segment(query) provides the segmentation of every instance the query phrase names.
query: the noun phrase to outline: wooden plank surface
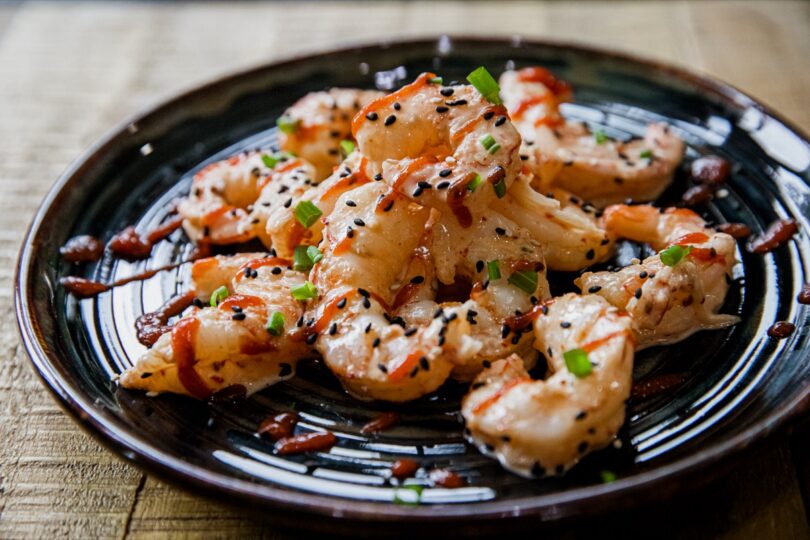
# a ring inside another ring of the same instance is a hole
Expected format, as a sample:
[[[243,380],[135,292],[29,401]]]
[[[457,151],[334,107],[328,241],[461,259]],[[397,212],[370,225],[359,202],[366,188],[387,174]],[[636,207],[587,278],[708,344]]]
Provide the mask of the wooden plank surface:
[[[485,2],[469,4],[444,2],[334,3],[276,2],[272,4],[208,2],[200,4],[29,2],[0,4],[0,300],[11,306],[14,263],[24,229],[47,189],[71,160],[112,125],[144,105],[222,73],[293,54],[373,39],[451,33],[546,37],[591,43],[688,66],[727,80],[776,108],[806,130],[810,130],[810,2],[666,2]],[[11,309],[0,311],[0,538],[72,537],[77,538],[253,537],[292,538],[296,534],[279,531],[259,514],[232,508],[169,486],[120,461],[79,430],[57,407],[35,378],[19,343]],[[734,473],[668,505],[558,530],[567,538],[611,530],[630,536],[701,537],[746,538],[810,538],[802,488],[807,495],[809,434],[806,426],[791,437],[783,434],[743,460]]]

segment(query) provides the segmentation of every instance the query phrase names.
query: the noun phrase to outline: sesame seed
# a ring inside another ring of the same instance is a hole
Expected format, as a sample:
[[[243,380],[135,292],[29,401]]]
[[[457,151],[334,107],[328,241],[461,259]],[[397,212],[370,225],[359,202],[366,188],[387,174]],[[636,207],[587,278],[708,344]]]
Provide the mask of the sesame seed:
[[[388,372],[387,367],[383,364],[378,364],[378,368],[381,372],[386,373]]]
[[[591,286],[588,290],[589,293],[595,293],[599,292],[602,288],[601,286],[595,285],[596,286]]]
[[[283,203],[284,208],[288,208],[290,207],[292,202],[292,198],[290,198],[286,200],[284,204]]]
[[[417,329],[416,327],[412,327],[412,328],[405,330],[404,335],[407,337],[409,337],[417,333]]]
[[[466,99],[460,99],[458,100],[453,101],[449,102],[446,102],[446,105],[450,106],[450,107],[467,105],[467,103],[468,103]]]
[[[364,330],[364,333],[368,334],[371,331],[372,327],[372,323],[368,323]]]
[[[504,124],[506,121],[507,120],[506,116],[500,116],[496,121],[494,125],[497,127],[498,127]]]
[[[445,113],[449,111],[449,108],[445,106],[437,106],[436,108],[436,112],[442,114],[440,113]]]
[[[401,110],[401,104],[398,102],[394,102],[393,104],[393,108],[398,111]]]
[[[442,88],[440,91],[441,95],[447,97],[451,96],[454,92],[454,89],[449,87],[445,87],[447,88]]]
[[[419,366],[415,366],[411,372],[409,373],[410,378],[414,378],[417,374],[419,370]]]
[[[643,271],[639,273],[639,278],[644,279],[648,277],[648,273],[645,271]]]
[[[374,348],[378,347],[381,341],[379,337],[377,337],[373,340],[372,345],[373,349]]]
[[[482,366],[485,368],[490,368],[491,366],[491,362],[488,360],[483,360],[482,362]]]
[[[417,185],[418,185],[419,188],[424,189],[431,189],[432,187],[433,186],[429,183],[425,181],[419,181]]]
[[[595,252],[594,249],[590,249],[586,254],[586,259],[589,260],[593,260],[595,256]]]
[[[588,414],[584,411],[581,411],[575,416],[575,420],[579,421],[585,419],[587,415]]]
[[[374,179],[375,181],[379,181],[383,180],[383,177],[381,173],[377,173],[376,175],[375,173]]]
[[[488,111],[483,114],[483,118],[486,120],[491,120],[494,116],[494,112],[492,111]]]
[[[366,309],[369,309],[371,306],[370,300],[367,298],[363,298],[362,302],[362,306]]]
[[[479,272],[483,271],[485,265],[483,260],[478,260],[476,263],[476,271]]]
[[[393,115],[390,115],[385,119],[384,124],[385,126],[389,126],[395,123],[396,121],[396,116],[392,114]]]
[[[423,370],[428,371],[430,367],[427,357],[423,356],[419,358],[419,362],[420,366]]]
[[[636,299],[640,299],[642,295],[642,290],[641,288],[637,288],[635,291],[634,295]]]
[[[347,228],[347,232],[346,234],[347,238],[353,238],[354,234],[354,232],[351,226],[350,226],[348,227]]]
[[[332,323],[329,328],[329,332],[328,330],[329,335],[335,335],[337,331],[337,327],[336,323]]]
[[[544,306],[541,306],[541,312],[543,315],[547,315],[548,313],[548,308],[546,305],[542,305]]]
[[[506,230],[505,229],[500,227],[496,227],[495,230],[496,234],[500,235],[504,235],[506,234]]]
[[[412,194],[412,196],[417,197],[421,196],[422,192],[423,194],[423,189],[420,187],[416,187],[418,188],[415,188]]]
[[[350,207],[355,207],[357,206],[355,201],[351,200],[347,200],[345,204]]]
[[[561,328],[566,329],[571,327],[571,323],[566,321],[564,321],[560,323]]]
[[[352,221],[356,224],[354,225],[361,226],[359,227],[365,226],[365,222],[360,218],[356,218]]]
[[[368,120],[372,121],[376,121],[378,118],[378,114],[375,112],[370,112],[365,116]]]
[[[340,300],[338,301],[337,306],[338,309],[342,309],[346,306],[347,302],[347,298],[345,297],[344,297]]]
[[[450,186],[450,182],[448,181],[443,181],[436,185],[436,187],[437,189],[442,190],[447,188]]]
[[[306,343],[310,345],[314,344],[317,340],[317,336],[318,337],[316,333],[313,333],[308,335],[306,339]]]
[[[444,169],[439,172],[439,176],[443,178],[448,177],[451,173],[452,175],[452,170],[450,169]]]
[[[424,276],[419,275],[413,276],[410,281],[410,283],[416,284],[420,284],[424,282],[425,280]]]

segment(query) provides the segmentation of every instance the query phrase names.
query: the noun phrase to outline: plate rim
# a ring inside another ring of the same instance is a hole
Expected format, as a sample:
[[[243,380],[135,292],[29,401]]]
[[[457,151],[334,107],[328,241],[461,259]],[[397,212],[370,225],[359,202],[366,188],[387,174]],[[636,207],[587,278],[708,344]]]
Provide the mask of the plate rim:
[[[59,356],[46,347],[32,307],[31,266],[38,249],[33,243],[54,203],[69,185],[82,176],[82,170],[127,132],[129,126],[178,106],[183,101],[263,72],[314,59],[388,49],[437,44],[443,39],[462,46],[509,45],[519,49],[525,46],[553,49],[635,64],[685,81],[714,96],[738,106],[753,106],[794,132],[806,144],[810,144],[804,130],[774,111],[770,106],[721,80],[684,67],[623,52],[561,40],[449,34],[413,38],[370,41],[283,57],[278,60],[232,71],[178,91],[128,116],[94,142],[69,165],[49,190],[37,210],[25,234],[16,265],[14,284],[15,316],[22,344],[36,374],[58,403],[83,429],[128,462],[185,487],[201,488],[210,495],[231,495],[272,508],[336,518],[386,522],[418,519],[436,522],[447,522],[471,518],[476,522],[493,518],[537,516],[544,520],[555,520],[573,515],[624,507],[633,496],[657,486],[658,497],[685,487],[664,487],[665,480],[693,475],[762,441],[779,428],[810,412],[810,387],[734,437],[709,444],[704,448],[661,465],[609,484],[595,485],[504,501],[498,500],[468,503],[407,507],[381,502],[360,501],[255,483],[186,462],[151,445],[149,441],[131,433],[126,423],[116,419],[107,419],[78,386],[60,375],[55,365]]]

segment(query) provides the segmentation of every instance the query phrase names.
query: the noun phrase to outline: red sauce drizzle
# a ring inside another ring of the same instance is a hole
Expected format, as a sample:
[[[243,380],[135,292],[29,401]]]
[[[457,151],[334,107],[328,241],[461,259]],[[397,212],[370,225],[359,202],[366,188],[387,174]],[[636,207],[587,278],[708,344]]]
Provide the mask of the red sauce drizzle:
[[[265,304],[264,300],[256,296],[235,294],[227,297],[226,299],[219,303],[218,308],[224,311],[231,311],[235,307],[243,310],[249,307],[263,307]]]
[[[571,97],[572,90],[570,84],[556,77],[548,70],[542,67],[535,66],[524,68],[518,71],[517,76],[518,80],[522,82],[539,82],[545,86],[556,96],[566,99]]]
[[[404,183],[406,183],[412,174],[428,165],[437,163],[438,159],[434,156],[421,156],[412,160],[398,175],[388,191],[378,201],[375,210],[378,213],[384,211],[399,197],[399,193]]]
[[[548,300],[534,306],[527,312],[520,315],[514,315],[505,319],[504,323],[513,330],[518,330],[526,327],[533,323],[545,309],[552,304],[554,300]]]
[[[795,330],[795,326],[791,323],[784,321],[778,321],[769,328],[767,332],[768,336],[778,339],[782,339],[787,337],[791,335]]]
[[[265,257],[263,258],[255,259],[242,264],[239,269],[239,273],[237,276],[237,280],[241,280],[244,276],[244,271],[247,269],[255,270],[261,267],[270,266],[277,266],[287,268],[292,265],[292,261],[283,258],[275,257]],[[213,263],[217,264],[216,259],[212,258]]]
[[[384,412],[379,415],[365,424],[360,430],[362,434],[369,434],[387,430],[390,429],[399,424],[400,420],[400,415],[394,412]]]
[[[194,342],[200,321],[192,316],[179,320],[172,330],[172,347],[177,367],[179,380],[190,394],[199,399],[205,399],[212,393],[194,368],[196,360]]]
[[[308,336],[319,333],[326,329],[332,319],[339,309],[337,305],[342,300],[346,299],[347,301],[356,294],[357,290],[351,290],[345,294],[335,297],[323,306],[320,315],[312,326],[305,326],[290,334],[291,341],[304,341]]]
[[[70,276],[60,278],[60,284],[68,291],[78,298],[85,298],[92,297],[102,292],[109,290],[110,286],[84,278],[71,276]]]
[[[643,399],[662,393],[682,384],[686,378],[684,374],[665,374],[648,379],[634,384],[631,391],[631,397]]]
[[[470,173],[454,182],[450,187],[447,194],[447,203],[460,225],[464,228],[470,227],[472,223],[472,215],[468,208],[463,204],[467,194],[471,192],[467,189],[467,185],[474,179],[476,173]]]
[[[173,316],[178,315],[189,306],[190,306],[195,296],[193,292],[190,291],[184,294],[174,296],[167,301],[159,308],[155,312],[146,313],[138,317],[135,322],[136,333],[138,341],[147,347],[151,347],[161,335],[171,330],[171,327],[167,325],[168,319]]]
[[[532,379],[527,377],[522,377],[510,380],[503,385],[496,392],[480,403],[473,409],[473,413],[477,414],[484,411],[500,399],[505,394],[514,387],[524,383],[532,382]]]
[[[275,440],[291,437],[295,426],[299,420],[298,414],[294,412],[284,412],[267,418],[261,422],[257,430],[258,435],[264,434]]]
[[[528,110],[534,106],[555,100],[553,94],[546,94],[544,95],[533,95],[521,101],[512,114],[513,119],[518,120],[522,118]]]
[[[352,121],[352,134],[356,140],[359,129],[366,120],[366,115],[369,113],[393,104],[396,101],[401,100],[415,93],[428,84],[429,79],[436,77],[436,75],[430,72],[419,75],[415,81],[403,87],[397,91],[374,100],[369,103],[356,114]]]
[[[730,171],[730,165],[728,161],[716,155],[707,155],[692,162],[690,169],[690,176],[697,182],[704,184],[717,185],[725,183]]]
[[[429,478],[434,485],[444,488],[452,489],[466,486],[466,481],[460,476],[454,472],[446,469],[434,469],[429,474]]]
[[[418,284],[409,282],[403,286],[399,289],[393,303],[393,309],[396,310],[402,306],[410,302],[412,298],[418,290],[420,285]]]
[[[751,232],[750,228],[746,224],[742,223],[724,223],[717,226],[718,231],[729,235],[736,239],[741,239],[750,236]]]
[[[581,348],[587,353],[591,352],[602,346],[606,344],[613,339],[620,336],[624,336],[628,338],[632,341],[633,339],[632,333],[626,330],[621,330],[609,334],[601,338],[585,343]]]
[[[389,371],[388,378],[390,382],[396,382],[401,380],[408,376],[419,360],[424,354],[418,350],[412,352],[401,362],[393,369]]]
[[[183,220],[181,216],[176,216],[168,221],[158,226],[154,229],[141,236],[132,225],[127,227],[116,235],[109,241],[108,246],[115,255],[129,260],[142,259],[149,256],[154,244],[164,239],[175,230],[181,226]]]
[[[419,463],[411,459],[404,458],[395,461],[391,467],[391,472],[392,476],[398,479],[404,479],[412,477],[416,473],[419,468]]]
[[[472,131],[477,124],[489,113],[496,115],[503,115],[508,116],[508,110],[502,105],[493,105],[485,108],[480,115],[470,120],[452,133],[450,138],[453,143],[462,138]]]
[[[93,262],[98,260],[103,252],[104,246],[99,240],[92,236],[86,235],[81,235],[69,239],[64,246],[60,248],[60,253],[65,261],[72,263],[87,262]]]
[[[797,297],[797,301],[801,304],[810,304],[810,284],[805,284]]]
[[[794,220],[790,219],[778,220],[772,223],[762,235],[752,240],[749,245],[749,250],[754,253],[762,254],[773,250],[790,240],[798,231],[798,225]]]
[[[317,451],[324,451],[329,449],[337,443],[337,438],[332,432],[312,432],[291,437],[280,439],[275,445],[275,449],[279,455],[286,455]]]

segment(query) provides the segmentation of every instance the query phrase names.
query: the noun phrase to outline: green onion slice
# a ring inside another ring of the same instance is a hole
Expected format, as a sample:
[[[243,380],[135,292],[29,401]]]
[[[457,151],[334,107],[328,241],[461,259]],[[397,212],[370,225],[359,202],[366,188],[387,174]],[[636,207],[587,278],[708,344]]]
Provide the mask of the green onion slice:
[[[408,485],[405,485],[398,488],[394,491],[393,501],[395,504],[408,505],[420,505],[422,493],[424,489],[424,486],[412,484]],[[401,498],[400,493],[404,494],[412,491],[415,495],[410,495],[406,498]]]
[[[212,294],[210,298],[210,305],[215,308],[219,303],[229,296],[228,288],[223,285],[216,289]]]
[[[536,291],[538,280],[538,274],[534,271],[518,271],[509,276],[508,282],[528,294],[532,294]]]
[[[291,153],[285,152],[278,152],[271,155],[267,154],[262,154],[261,158],[263,162],[268,168],[272,169],[279,163],[287,160],[295,156]]]
[[[279,129],[284,133],[291,134],[295,132],[300,124],[300,120],[294,119],[291,116],[283,115],[277,119],[276,123]]]
[[[266,327],[269,333],[275,336],[279,336],[283,333],[284,329],[285,322],[283,314],[279,311],[276,311],[271,314]]]
[[[692,251],[692,246],[687,246],[673,245],[659,252],[661,262],[667,266],[673,267]]]
[[[480,138],[479,142],[486,150],[491,151],[491,148],[497,144],[495,140],[491,134],[486,134]]]
[[[308,246],[306,251],[309,258],[313,265],[323,259],[323,253],[315,246]]]
[[[304,227],[309,228],[323,215],[323,212],[314,204],[310,201],[300,201],[296,206],[294,212],[297,219]]]
[[[485,67],[482,66],[477,68],[467,76],[467,80],[472,84],[487,101],[497,105],[501,105],[502,101],[499,95],[500,88],[497,82],[487,70]]]
[[[344,156],[348,156],[350,154],[354,151],[356,146],[354,142],[350,140],[341,140],[340,145],[341,151],[343,152]]]
[[[493,185],[494,190],[498,198],[502,198],[505,196],[506,192],[506,187],[505,180],[500,180],[500,181]]]
[[[309,281],[307,281],[300,286],[291,288],[291,293],[294,299],[301,301],[313,299],[313,298],[317,297],[317,289],[314,284]]]
[[[601,470],[600,475],[601,481],[604,483],[609,483],[613,482],[617,480],[617,475],[613,472],[609,470]]]
[[[294,250],[293,259],[293,269],[302,272],[307,272],[312,268],[313,264],[308,254],[308,246],[301,245],[296,247]]]
[[[431,77],[433,78],[429,78],[427,82],[430,84],[442,85],[443,83],[443,77]]]
[[[604,131],[600,129],[595,132],[594,133],[594,138],[596,143],[598,144],[602,144],[608,141],[610,139]]]
[[[497,280],[501,278],[501,274],[499,266],[499,261],[497,260],[487,261],[487,269],[489,280],[492,281]]]
[[[644,149],[639,153],[639,157],[643,159],[647,159],[652,160],[653,158],[653,154],[651,150],[649,149]]]
[[[565,363],[568,370],[578,378],[582,378],[588,375],[592,372],[592,366],[587,354],[583,349],[578,348],[565,351],[563,354]]]
[[[475,178],[468,183],[466,187],[469,191],[474,192],[477,188],[482,182],[483,180],[480,175],[476,174]]]

